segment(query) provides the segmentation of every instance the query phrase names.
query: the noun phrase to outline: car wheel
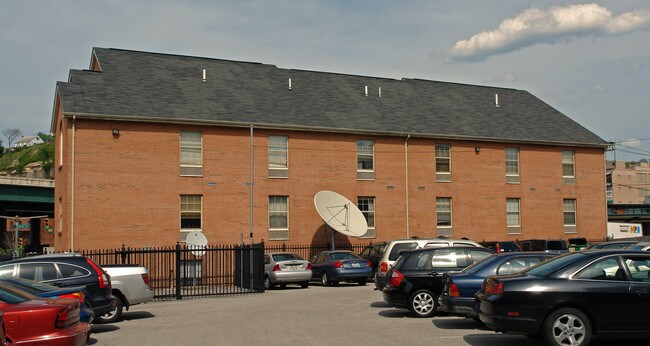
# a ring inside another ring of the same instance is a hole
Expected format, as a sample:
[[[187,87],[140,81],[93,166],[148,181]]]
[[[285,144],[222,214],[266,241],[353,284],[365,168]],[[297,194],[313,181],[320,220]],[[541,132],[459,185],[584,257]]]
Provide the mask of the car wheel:
[[[328,278],[327,273],[323,273],[321,278],[321,282],[323,286],[330,286],[331,283]]]
[[[422,318],[429,317],[435,314],[437,306],[437,300],[434,294],[427,290],[419,290],[412,294],[409,300],[409,310],[417,317]]]
[[[588,345],[590,341],[592,332],[591,324],[587,316],[579,310],[572,308],[562,308],[551,313],[544,322],[542,334],[545,340],[548,345],[570,345],[575,346],[584,345]]]
[[[301,282],[300,285],[303,288],[308,288],[309,284],[309,281],[303,281],[305,282]]]
[[[358,285],[363,286],[367,284],[367,279],[361,279],[358,281]]]
[[[273,284],[268,276],[265,276],[264,281],[264,289],[266,290],[270,290],[272,289],[274,285]]]
[[[96,316],[95,320],[93,320],[97,323],[113,323],[121,320],[123,307],[123,303],[121,299],[117,296],[115,296],[116,302],[114,310],[106,314],[100,316]]]

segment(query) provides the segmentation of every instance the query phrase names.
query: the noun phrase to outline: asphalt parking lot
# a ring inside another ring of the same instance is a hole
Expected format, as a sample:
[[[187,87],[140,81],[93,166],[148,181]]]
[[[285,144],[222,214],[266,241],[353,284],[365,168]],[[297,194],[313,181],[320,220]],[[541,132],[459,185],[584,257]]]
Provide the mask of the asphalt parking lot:
[[[411,317],[408,311],[389,307],[383,301],[381,293],[374,290],[371,283],[366,286],[358,286],[354,284],[342,284],[338,287],[323,287],[315,284],[306,289],[293,286],[257,294],[158,302],[134,306],[124,314],[124,320],[113,324],[92,326],[91,345],[315,345],[334,344],[347,345],[470,345],[495,346],[508,345],[535,346],[545,344],[540,340],[532,340],[523,336],[498,334],[488,330],[474,320],[448,316],[421,319]],[[595,340],[592,345],[613,345],[621,342]]]

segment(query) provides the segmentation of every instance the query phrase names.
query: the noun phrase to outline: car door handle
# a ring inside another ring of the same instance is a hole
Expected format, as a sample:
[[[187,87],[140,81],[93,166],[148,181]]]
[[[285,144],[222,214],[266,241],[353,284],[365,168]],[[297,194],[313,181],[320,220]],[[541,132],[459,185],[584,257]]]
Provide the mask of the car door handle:
[[[47,283],[53,286],[55,286],[59,287],[63,286],[63,283],[61,282],[50,282],[52,283]]]

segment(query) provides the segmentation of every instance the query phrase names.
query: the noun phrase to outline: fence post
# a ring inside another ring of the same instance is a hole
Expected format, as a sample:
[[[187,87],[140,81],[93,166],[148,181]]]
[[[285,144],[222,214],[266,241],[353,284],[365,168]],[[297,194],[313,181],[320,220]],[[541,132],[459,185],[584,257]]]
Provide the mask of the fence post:
[[[121,253],[121,264],[125,264],[126,256],[126,251],[125,246],[126,245],[122,244]]]
[[[175,256],[176,260],[175,263],[176,273],[175,277],[176,285],[176,299],[178,300],[182,299],[181,292],[181,280],[180,276],[181,266],[181,248],[180,243],[177,242],[176,247]]]

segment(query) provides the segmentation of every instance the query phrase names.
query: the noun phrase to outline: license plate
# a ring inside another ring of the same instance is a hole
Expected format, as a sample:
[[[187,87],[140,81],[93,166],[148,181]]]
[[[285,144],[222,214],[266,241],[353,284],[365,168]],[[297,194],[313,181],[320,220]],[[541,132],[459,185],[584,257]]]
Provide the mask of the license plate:
[[[360,264],[358,263],[352,263],[352,267],[360,267]]]

